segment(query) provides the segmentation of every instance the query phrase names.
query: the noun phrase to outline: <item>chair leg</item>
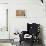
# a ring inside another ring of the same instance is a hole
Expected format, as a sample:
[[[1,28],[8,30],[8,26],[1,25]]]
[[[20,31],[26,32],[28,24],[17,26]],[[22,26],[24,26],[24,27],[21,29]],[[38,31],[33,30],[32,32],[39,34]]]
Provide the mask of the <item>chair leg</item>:
[[[21,42],[20,40],[20,44],[21,46]]]

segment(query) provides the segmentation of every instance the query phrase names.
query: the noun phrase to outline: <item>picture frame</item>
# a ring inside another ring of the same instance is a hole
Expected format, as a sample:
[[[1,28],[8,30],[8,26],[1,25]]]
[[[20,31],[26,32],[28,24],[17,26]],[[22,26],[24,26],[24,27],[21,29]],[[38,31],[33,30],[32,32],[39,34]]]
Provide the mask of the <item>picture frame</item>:
[[[19,17],[23,17],[21,16],[25,17],[26,16],[25,11],[26,10],[16,10],[16,16]]]

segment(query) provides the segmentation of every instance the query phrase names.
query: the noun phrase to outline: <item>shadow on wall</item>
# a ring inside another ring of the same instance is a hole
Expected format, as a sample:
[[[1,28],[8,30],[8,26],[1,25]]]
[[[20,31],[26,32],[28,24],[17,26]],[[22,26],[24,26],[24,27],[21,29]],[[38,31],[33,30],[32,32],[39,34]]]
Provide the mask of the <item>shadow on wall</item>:
[[[42,45],[44,46],[44,42],[43,31],[43,27],[44,26],[40,25],[40,38],[42,41]]]

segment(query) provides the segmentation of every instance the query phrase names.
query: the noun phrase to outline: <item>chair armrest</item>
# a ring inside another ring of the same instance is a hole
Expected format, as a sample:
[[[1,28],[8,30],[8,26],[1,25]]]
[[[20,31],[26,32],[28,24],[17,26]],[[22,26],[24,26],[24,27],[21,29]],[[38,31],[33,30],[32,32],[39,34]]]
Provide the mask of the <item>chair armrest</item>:
[[[24,35],[27,34],[27,31],[22,31],[20,35],[19,33],[20,41],[23,41],[24,39]]]
[[[24,35],[28,33],[27,31],[22,31],[23,36]]]

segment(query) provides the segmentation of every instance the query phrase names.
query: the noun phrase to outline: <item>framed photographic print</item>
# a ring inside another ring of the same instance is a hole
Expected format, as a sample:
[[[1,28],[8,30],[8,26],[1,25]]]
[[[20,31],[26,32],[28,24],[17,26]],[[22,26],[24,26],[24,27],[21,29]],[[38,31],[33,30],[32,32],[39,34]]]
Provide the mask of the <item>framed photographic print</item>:
[[[25,16],[25,10],[16,10],[16,16]]]

